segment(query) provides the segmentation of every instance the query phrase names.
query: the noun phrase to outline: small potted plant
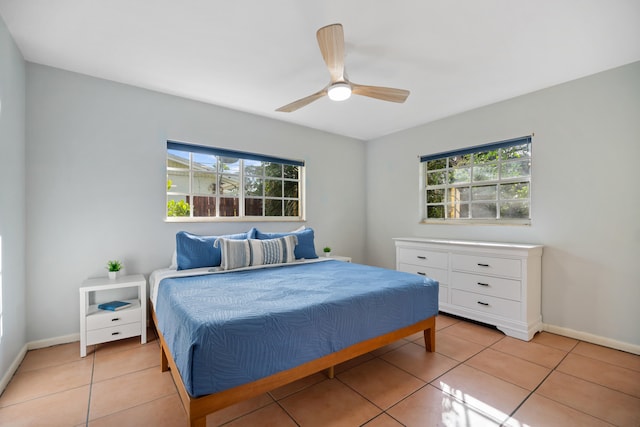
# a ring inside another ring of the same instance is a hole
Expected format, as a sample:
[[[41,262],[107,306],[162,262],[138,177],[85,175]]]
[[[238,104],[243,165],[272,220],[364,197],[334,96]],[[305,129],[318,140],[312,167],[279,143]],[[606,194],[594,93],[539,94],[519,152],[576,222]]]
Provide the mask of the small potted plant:
[[[323,251],[326,257],[330,257],[331,255],[331,248],[327,246],[323,248]]]
[[[109,279],[114,280],[116,279],[118,273],[122,268],[122,264],[120,261],[116,260],[109,260],[107,264],[108,273]]]

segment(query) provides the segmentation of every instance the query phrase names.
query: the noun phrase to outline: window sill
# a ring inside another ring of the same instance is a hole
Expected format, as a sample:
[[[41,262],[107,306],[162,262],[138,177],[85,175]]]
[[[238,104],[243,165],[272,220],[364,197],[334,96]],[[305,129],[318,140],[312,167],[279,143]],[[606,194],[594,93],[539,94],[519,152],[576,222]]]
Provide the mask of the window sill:
[[[476,219],[461,220],[449,219],[445,220],[429,219],[420,221],[420,224],[436,225],[454,225],[497,226],[531,226],[531,220],[526,219],[520,220],[498,220]]]
[[[306,219],[299,217],[241,217],[243,218],[235,217],[167,217],[163,220],[167,223],[208,223],[231,222],[288,222],[286,223],[295,222],[305,222]]]

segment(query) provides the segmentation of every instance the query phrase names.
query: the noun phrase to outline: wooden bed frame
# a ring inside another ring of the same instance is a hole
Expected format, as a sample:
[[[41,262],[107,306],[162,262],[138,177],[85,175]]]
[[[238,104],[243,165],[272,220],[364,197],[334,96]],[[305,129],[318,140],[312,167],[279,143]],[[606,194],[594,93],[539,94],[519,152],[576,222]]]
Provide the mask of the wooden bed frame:
[[[190,427],[206,427],[206,415],[236,403],[259,395],[328,368],[328,376],[333,379],[333,367],[336,365],[384,346],[423,330],[426,350],[430,352],[435,351],[435,316],[425,319],[414,324],[368,340],[357,343],[346,348],[295,367],[252,382],[219,392],[195,398],[191,397],[185,387],[180,374],[166,342],[158,326],[157,318],[152,304],[150,304],[151,315],[161,344],[161,368],[162,372],[170,370],[187,414]]]

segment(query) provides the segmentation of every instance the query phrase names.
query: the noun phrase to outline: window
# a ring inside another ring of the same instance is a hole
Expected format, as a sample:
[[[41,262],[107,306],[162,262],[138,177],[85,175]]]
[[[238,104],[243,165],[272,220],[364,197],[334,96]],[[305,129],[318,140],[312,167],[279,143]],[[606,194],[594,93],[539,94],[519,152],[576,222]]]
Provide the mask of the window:
[[[303,220],[303,192],[304,162],[251,153],[188,144],[167,140],[166,184],[167,206],[166,218],[171,221],[201,221],[226,219],[267,220]]]
[[[531,136],[520,138],[454,151],[422,156],[420,159],[422,166],[421,178],[424,183],[422,192],[423,222],[489,222],[530,224],[531,154]]]

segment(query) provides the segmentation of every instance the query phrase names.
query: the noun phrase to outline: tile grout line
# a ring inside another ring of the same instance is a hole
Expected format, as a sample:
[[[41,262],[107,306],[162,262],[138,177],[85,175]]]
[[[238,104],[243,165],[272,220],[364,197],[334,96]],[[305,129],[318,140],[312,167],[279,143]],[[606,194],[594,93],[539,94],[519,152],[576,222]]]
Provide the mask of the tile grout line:
[[[97,348],[94,344],[94,350],[92,354],[92,362],[91,375],[89,385],[89,393],[87,407],[85,423],[85,426],[88,427],[89,423],[90,410],[91,404],[91,400],[93,384],[93,378],[95,366],[95,357],[97,349]]]

